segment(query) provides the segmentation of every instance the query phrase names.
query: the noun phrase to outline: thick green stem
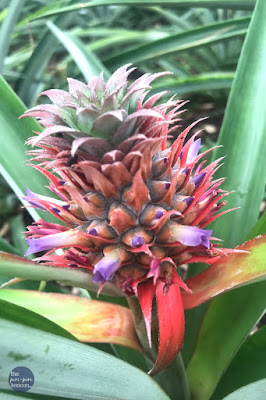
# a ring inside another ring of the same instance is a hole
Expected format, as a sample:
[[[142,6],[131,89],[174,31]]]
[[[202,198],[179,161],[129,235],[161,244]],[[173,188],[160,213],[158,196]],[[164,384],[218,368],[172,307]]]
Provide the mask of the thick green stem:
[[[153,377],[157,382],[164,390],[171,399],[172,400],[190,400],[190,392],[185,369],[181,353],[179,353],[174,361],[165,369],[158,374]]]
[[[190,400],[190,393],[185,369],[181,353],[179,353],[175,360],[165,369],[155,376],[153,377],[165,391],[172,400]],[[137,334],[142,347],[147,358],[147,364],[151,369],[156,359],[156,348],[152,349],[149,347],[147,337],[145,324],[141,309],[137,298],[132,297],[127,299],[134,321]],[[158,322],[154,315],[152,319],[152,333],[153,343],[158,342]],[[155,314],[155,310],[153,310],[153,314]]]

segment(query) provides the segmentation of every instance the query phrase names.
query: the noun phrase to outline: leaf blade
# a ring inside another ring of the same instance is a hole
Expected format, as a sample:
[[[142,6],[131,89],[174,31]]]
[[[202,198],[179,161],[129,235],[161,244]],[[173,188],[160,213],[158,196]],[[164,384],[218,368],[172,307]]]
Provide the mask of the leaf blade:
[[[134,324],[129,309],[115,304],[102,302],[65,294],[39,292],[35,291],[10,289],[10,290],[0,290],[0,299],[2,299],[21,306],[43,316],[48,319],[54,322],[71,333],[81,341],[86,342],[111,343],[130,347],[136,350],[141,351],[135,332]]]
[[[145,399],[151,400],[155,397],[159,400],[170,400],[153,380],[143,372],[132,366],[114,357],[88,346],[65,339],[52,334],[21,325],[12,321],[1,320],[0,325],[2,334],[0,348],[1,359],[4,366],[0,371],[0,380],[3,390],[8,388],[6,377],[14,366],[14,361],[7,355],[11,352],[29,356],[23,363],[34,372],[35,379],[38,383],[31,388],[31,393],[37,393],[51,396],[56,395],[65,398],[78,398],[82,400],[105,400],[109,399],[136,400],[143,397],[143,388],[145,388]]]
[[[266,40],[265,20],[266,16],[266,2],[258,0],[244,45],[237,69],[228,104],[228,108],[222,130],[224,138],[229,132],[234,143],[227,141],[227,150],[223,152],[236,155],[223,168],[222,173],[231,176],[232,172],[234,178],[229,180],[226,188],[230,190],[231,185],[240,192],[240,205],[246,210],[237,211],[215,223],[214,234],[225,240],[225,246],[233,246],[244,240],[256,222],[258,216],[259,206],[263,191],[265,172],[263,154],[266,150],[265,131],[265,112],[262,100],[266,86],[265,72],[266,60],[265,52]],[[200,329],[197,345],[187,370],[192,392],[196,400],[205,400],[209,399],[222,375],[239,347],[263,313],[266,305],[265,294],[266,282],[260,282],[255,284],[237,289],[213,300],[207,310]],[[217,353],[216,349],[220,347],[223,343],[222,352]],[[215,360],[211,360],[211,351],[215,353]],[[211,368],[212,362],[215,362],[216,368]],[[258,92],[254,92],[253,87],[258,87]],[[249,153],[252,144],[253,152]],[[230,164],[234,171],[229,170]],[[234,204],[238,205],[236,198]],[[241,97],[241,103],[237,103]],[[215,157],[219,154],[217,150]],[[244,167],[240,169],[244,162]]]
[[[189,50],[212,44],[221,41],[230,39],[232,37],[241,36],[245,34],[250,18],[239,18],[241,19],[227,21],[196,28],[183,32],[139,46],[119,54],[113,56],[105,60],[105,65],[108,67],[116,68],[121,65],[129,62],[138,63],[159,58],[172,54],[176,54],[185,50]]]
[[[13,278],[16,277],[40,281],[47,281],[54,280],[67,285],[75,286],[96,292],[98,291],[99,285],[92,282],[93,276],[78,269],[70,268],[60,268],[39,264],[31,261],[25,258],[2,252],[0,252],[0,275]],[[108,282],[106,282],[102,291],[104,294],[112,296],[122,296],[121,291],[113,285]]]
[[[264,378],[265,377],[266,363],[265,351],[266,347],[266,325],[250,336],[247,340],[241,347],[234,358],[229,367],[223,376],[219,384],[212,397],[212,399],[218,400],[222,399],[227,395],[241,387]],[[250,364],[256,366],[256,368],[250,368]]]
[[[60,29],[50,21],[48,21],[47,24],[49,28],[61,43],[67,50],[80,70],[83,75],[85,80],[88,82],[93,76],[97,76],[103,71],[105,79],[111,77],[109,72],[94,53],[88,50],[80,39],[74,36],[67,32],[65,32]]]
[[[237,250],[243,250],[251,253],[235,253],[223,257],[208,268],[202,272],[185,281],[187,286],[192,290],[192,293],[184,292],[182,294],[182,298],[185,309],[193,308],[224,292],[244,285],[248,283],[252,283],[266,278],[266,234],[249,241],[237,248]]]
[[[54,15],[62,14],[80,10],[86,8],[90,8],[107,5],[119,5],[123,6],[127,5],[142,6],[152,6],[157,5],[170,6],[174,6],[178,8],[190,7],[194,7],[223,8],[238,9],[243,10],[253,10],[255,4],[255,0],[188,0],[170,0],[166,1],[162,0],[150,0],[146,1],[138,0],[116,0],[112,1],[108,0],[96,0],[89,2],[76,4],[67,7],[63,7],[59,10],[46,13],[42,14],[37,17],[38,18],[50,17]]]
[[[28,204],[20,198],[25,195],[26,186],[30,188],[38,193],[51,196],[51,192],[46,187],[47,182],[45,178],[32,168],[25,163],[29,159],[25,154],[25,142],[31,135],[33,131],[38,131],[42,130],[41,126],[31,118],[25,118],[19,121],[19,117],[25,112],[25,107],[4,79],[0,76],[0,89],[1,93],[0,100],[0,123],[1,127],[0,134],[1,145],[0,160],[0,172],[23,203],[26,205]],[[50,216],[46,213],[37,211],[32,208],[27,209],[34,219],[39,219],[43,214],[48,219],[52,220]]]

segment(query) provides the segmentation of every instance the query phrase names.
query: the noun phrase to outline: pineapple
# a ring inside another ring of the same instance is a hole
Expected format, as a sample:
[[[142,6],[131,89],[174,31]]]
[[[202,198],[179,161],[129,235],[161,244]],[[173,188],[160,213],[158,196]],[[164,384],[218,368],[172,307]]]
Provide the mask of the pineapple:
[[[177,273],[177,267],[185,263],[200,262],[211,264],[228,251],[216,245],[211,231],[204,228],[222,214],[218,211],[227,203],[222,199],[229,194],[219,188],[224,179],[213,180],[212,176],[219,166],[220,159],[207,166],[202,159],[206,153],[200,154],[201,141],[197,138],[198,132],[185,142],[186,137],[197,122],[182,131],[170,147],[168,143],[172,131],[179,129],[178,123],[186,102],[172,98],[162,104],[158,102],[166,92],[147,97],[152,81],[168,73],[145,74],[130,85],[127,78],[134,69],[126,65],[117,70],[105,84],[102,75],[92,79],[87,85],[74,79],[68,79],[69,92],[58,90],[48,90],[40,94],[48,96],[52,103],[39,105],[27,111],[22,117],[35,117],[46,128],[28,141],[39,148],[31,151],[33,166],[49,178],[51,191],[56,195],[57,199],[41,196],[27,189],[26,200],[33,206],[51,213],[60,220],[61,224],[48,223],[41,220],[28,227],[27,240],[29,247],[26,255],[41,252],[46,252],[38,258],[40,262],[64,268],[80,268],[92,275],[93,281],[99,285],[99,292],[104,289],[106,281],[120,289],[121,295],[137,297],[145,320],[149,345],[152,346],[151,324],[152,300],[156,296],[158,315],[175,298],[180,318],[173,357],[180,351],[184,333],[184,319],[180,289],[189,290]],[[161,353],[160,340],[164,340],[160,332],[158,358],[153,372],[159,372]],[[63,248],[63,255],[54,254],[55,249]],[[164,329],[159,315],[159,329]]]

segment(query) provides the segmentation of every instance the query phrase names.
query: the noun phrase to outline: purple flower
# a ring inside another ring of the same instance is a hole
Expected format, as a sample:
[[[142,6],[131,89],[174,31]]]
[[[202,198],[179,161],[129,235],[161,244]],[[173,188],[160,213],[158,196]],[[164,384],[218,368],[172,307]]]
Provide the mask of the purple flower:
[[[164,212],[160,210],[159,210],[156,212],[155,219],[160,219],[164,214]]]
[[[200,138],[198,139],[192,143],[188,151],[187,158],[186,163],[187,161],[187,164],[192,162],[196,157],[198,154],[199,150],[202,146],[201,145],[201,140]]]
[[[190,179],[190,182],[192,182],[196,185],[195,186],[199,185],[204,178],[206,174],[207,173],[203,172],[195,176]]]
[[[101,283],[106,281],[111,280],[111,279],[113,275],[120,266],[121,265],[121,261],[118,250],[113,250],[101,259],[94,267],[93,273],[93,275],[94,273],[93,282],[97,283]]]
[[[39,209],[46,211],[47,211],[46,207],[45,207],[42,205],[37,201],[29,200],[30,197],[30,199],[43,200],[47,200],[48,198],[44,196],[39,195],[31,191],[30,189],[26,188],[26,197],[23,197],[24,200],[28,201],[28,203],[29,203],[36,208]],[[49,200],[51,200],[50,198]]]
[[[198,228],[193,226],[180,225],[176,225],[171,227],[172,235],[173,239],[187,246],[195,246],[202,245],[207,248],[210,246],[209,239],[212,233],[212,230],[206,230]]]
[[[193,195],[192,197],[187,197],[182,200],[183,201],[187,204],[188,207],[192,202],[194,199]]]
[[[91,228],[88,232],[89,234],[94,236],[98,236],[98,233],[96,229],[95,228]]]
[[[143,237],[141,236],[135,235],[134,237],[133,235],[132,242],[132,246],[137,248],[142,246],[145,242]]]
[[[46,211],[47,211],[47,208],[38,201],[39,200],[48,202],[56,204],[60,206],[65,204],[63,201],[45,196],[37,194],[31,191],[30,189],[26,188],[26,196],[22,198],[25,200],[33,206],[38,209],[40,209]],[[58,211],[54,211],[56,210],[55,208],[53,212],[59,213],[59,209]],[[31,200],[34,199],[36,200]]]
[[[65,247],[71,246],[80,243],[79,234],[79,230],[70,230],[60,233],[52,234],[48,235],[38,238],[27,238],[26,241],[29,246],[28,250],[26,251],[25,256],[43,251],[53,249],[64,246]]]

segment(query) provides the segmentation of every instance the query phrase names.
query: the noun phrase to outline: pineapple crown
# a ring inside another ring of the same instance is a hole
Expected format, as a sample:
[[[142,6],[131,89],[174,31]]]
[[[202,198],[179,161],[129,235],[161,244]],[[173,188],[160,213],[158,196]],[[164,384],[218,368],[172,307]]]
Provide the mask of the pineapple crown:
[[[88,160],[104,162],[103,157],[112,152],[111,157],[115,159],[121,158],[121,154],[126,153],[138,143],[148,138],[153,139],[166,135],[168,126],[176,122],[176,115],[184,111],[176,112],[186,103],[171,99],[163,105],[154,105],[166,92],[159,93],[144,101],[150,89],[150,82],[170,72],[164,72],[153,74],[145,74],[130,85],[128,83],[128,76],[135,68],[129,68],[129,64],[118,69],[105,84],[102,73],[99,77],[92,78],[88,85],[74,79],[68,78],[69,92],[53,89],[42,92],[41,95],[47,95],[53,104],[41,104],[26,112],[23,117],[36,117],[46,129],[36,137],[29,140],[29,144],[36,145],[42,143],[52,135],[67,138],[67,142],[60,144],[71,149],[71,155],[73,159],[80,148],[80,156]],[[151,148],[154,141],[151,139]],[[172,112],[167,112],[170,107]]]

